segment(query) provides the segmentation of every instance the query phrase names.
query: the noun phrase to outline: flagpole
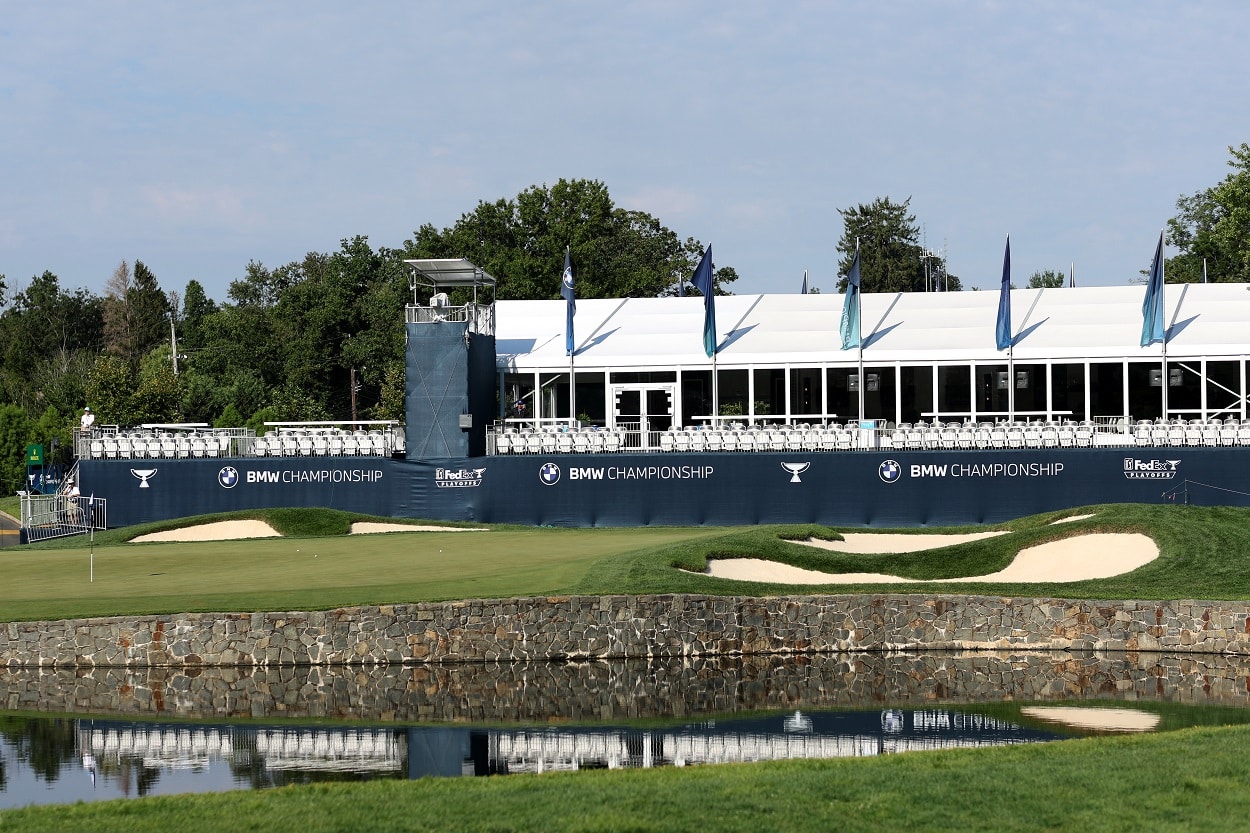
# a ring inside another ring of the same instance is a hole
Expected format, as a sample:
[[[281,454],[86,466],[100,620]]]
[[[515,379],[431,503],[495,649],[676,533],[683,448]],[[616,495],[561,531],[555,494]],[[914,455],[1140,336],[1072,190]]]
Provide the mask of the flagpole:
[[[718,365],[717,360],[718,351],[717,334],[714,328],[712,334],[713,343],[712,364],[712,394],[713,398],[712,417],[712,428],[719,428],[719,415]],[[713,294],[715,284],[714,273],[714,260],[709,265],[709,285]],[[712,242],[708,242],[708,251],[710,252]]]
[[[1162,414],[1164,419],[1168,419],[1168,406],[1170,379],[1168,374],[1167,357],[1168,329],[1166,315],[1165,293],[1166,277],[1165,266],[1166,260],[1163,249],[1164,245],[1164,230],[1160,231],[1160,252],[1159,263],[1161,280],[1159,288],[1160,294],[1159,298],[1160,314],[1163,323],[1162,335]]]
[[[575,293],[570,254],[570,247],[566,245],[566,254],[564,268],[561,280],[561,295],[566,299],[566,345],[570,362],[569,411],[569,429],[575,427],[577,418],[575,382],[575,354],[576,350],[574,330]]]
[[[858,395],[858,423],[862,426],[865,416],[865,399],[866,379],[864,370],[862,328],[862,290],[857,297],[859,308],[856,318],[858,350],[858,372],[859,376]],[[856,241],[856,255],[858,255],[860,242],[857,236]]]

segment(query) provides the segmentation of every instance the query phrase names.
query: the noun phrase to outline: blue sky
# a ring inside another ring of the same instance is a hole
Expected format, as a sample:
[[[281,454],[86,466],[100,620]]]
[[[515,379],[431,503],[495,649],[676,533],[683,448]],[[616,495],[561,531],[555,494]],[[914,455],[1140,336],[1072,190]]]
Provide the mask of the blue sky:
[[[839,210],[880,197],[908,198],[931,248],[946,248],[950,270],[971,287],[997,287],[1005,235],[1011,233],[1015,284],[1039,269],[1075,269],[1078,284],[1125,284],[1149,265],[1157,235],[1181,196],[1212,186],[1227,174],[1228,146],[1250,140],[1250,6],[1243,2],[734,2],[284,2],[262,3],[77,2],[13,5],[0,18],[0,263],[11,290],[49,269],[67,286],[100,291],[120,260],[144,260],[168,291],[197,278],[218,301],[251,259],[275,267],[361,233],[377,246],[398,246],[425,222],[444,228],[478,204],[563,178],[601,179],[619,206],[648,211],[680,235],[714,243],[717,264],[736,267],[738,293],[798,291],[805,268],[822,291],[835,291]]]

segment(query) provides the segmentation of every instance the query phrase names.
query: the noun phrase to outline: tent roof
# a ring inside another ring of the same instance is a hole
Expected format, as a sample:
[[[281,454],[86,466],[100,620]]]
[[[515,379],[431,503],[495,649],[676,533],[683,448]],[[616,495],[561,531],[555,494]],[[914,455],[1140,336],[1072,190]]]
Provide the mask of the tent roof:
[[[414,283],[428,286],[441,287],[494,286],[496,282],[495,278],[466,259],[415,259],[403,261],[414,270]]]
[[[1006,363],[1007,351],[996,350],[995,335],[999,295],[995,290],[943,293],[886,293],[861,295],[861,318],[865,360],[873,363]],[[1140,346],[1144,285],[1106,287],[1012,290],[1013,357],[1016,361],[1160,358],[1162,345]],[[718,366],[857,363],[858,350],[842,350],[839,333],[844,296],[832,294],[726,295],[716,298]],[[647,369],[710,364],[702,345],[703,298],[690,296],[674,298],[578,299],[575,321],[576,367],[583,369]],[[1250,353],[1250,284],[1168,284],[1164,295],[1169,357],[1243,357]],[[496,301],[496,349],[499,366],[518,370],[563,369],[570,363],[565,350],[565,301]]]

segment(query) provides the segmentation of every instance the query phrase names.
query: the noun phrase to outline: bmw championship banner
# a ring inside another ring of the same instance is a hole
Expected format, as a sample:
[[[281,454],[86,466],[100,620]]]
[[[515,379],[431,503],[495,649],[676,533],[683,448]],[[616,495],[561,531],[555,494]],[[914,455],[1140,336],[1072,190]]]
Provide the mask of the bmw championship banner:
[[[1008,451],[769,452],[708,454],[565,454],[456,458],[414,461],[377,458],[244,458],[209,460],[83,460],[80,469],[81,492],[108,496],[110,523],[114,526],[255,507],[322,506],[382,516],[559,526],[721,525],[796,523],[881,527],[995,523],[1033,513],[1099,503],[1121,502],[1250,505],[1246,475],[1250,448],[1172,448],[1049,449]]]

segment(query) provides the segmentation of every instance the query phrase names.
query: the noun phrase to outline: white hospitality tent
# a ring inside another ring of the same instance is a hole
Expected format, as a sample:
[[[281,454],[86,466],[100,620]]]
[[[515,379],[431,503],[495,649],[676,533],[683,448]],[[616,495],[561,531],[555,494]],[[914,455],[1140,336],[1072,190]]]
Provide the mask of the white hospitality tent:
[[[705,354],[702,339],[704,305],[702,297],[577,299],[573,362],[565,352],[566,303],[562,300],[496,302],[496,351],[504,418],[508,402],[534,399],[531,419],[567,420],[570,366],[576,380],[578,413],[596,423],[637,417],[633,394],[663,393],[669,397],[669,424],[684,425],[716,420],[713,415],[786,422],[850,421],[867,418],[887,421],[1134,418],[1247,418],[1247,357],[1250,353],[1250,284],[1169,284],[1165,290],[1166,343],[1140,347],[1144,285],[1012,290],[1012,348],[996,349],[999,291],[867,294],[861,296],[862,349],[842,349],[839,331],[845,298],[839,294],[734,295],[716,297],[716,403],[711,402],[713,361]],[[661,397],[642,415],[663,420]],[[862,407],[857,392],[861,367],[866,381]]]

